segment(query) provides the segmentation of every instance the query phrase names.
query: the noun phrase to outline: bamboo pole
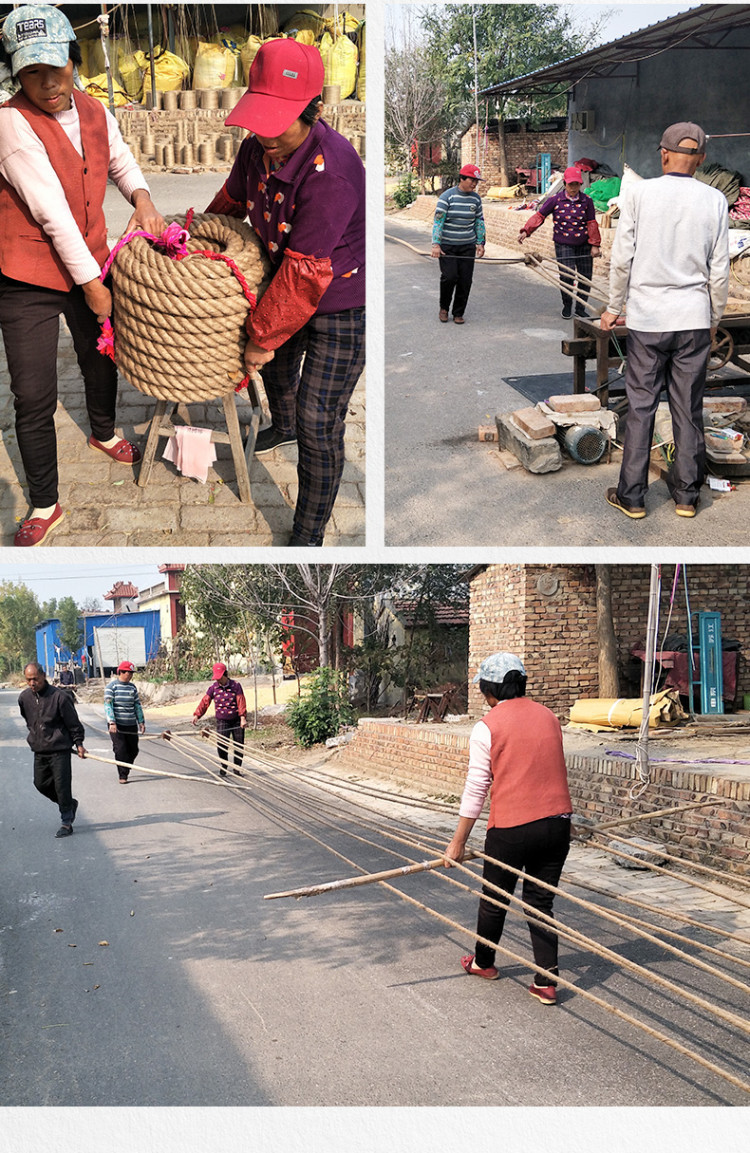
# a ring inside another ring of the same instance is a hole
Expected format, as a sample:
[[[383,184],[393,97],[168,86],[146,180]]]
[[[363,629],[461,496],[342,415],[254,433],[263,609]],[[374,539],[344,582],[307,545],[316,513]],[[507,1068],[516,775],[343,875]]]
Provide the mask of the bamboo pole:
[[[345,878],[318,885],[264,895],[264,900],[291,897],[296,899],[318,895],[325,892],[335,891],[365,885],[434,869],[443,866],[445,858],[441,857],[436,859],[430,860],[354,878]],[[470,852],[464,856],[464,860],[470,860],[476,857],[476,853]]]

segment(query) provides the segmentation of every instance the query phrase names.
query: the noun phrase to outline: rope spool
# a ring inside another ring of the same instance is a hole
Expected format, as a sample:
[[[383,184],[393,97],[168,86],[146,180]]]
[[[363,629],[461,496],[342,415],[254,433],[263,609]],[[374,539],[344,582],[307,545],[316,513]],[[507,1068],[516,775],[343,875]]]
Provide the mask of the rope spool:
[[[246,339],[245,323],[250,307],[239,281],[227,263],[197,255],[204,250],[223,254],[234,262],[258,300],[270,281],[270,262],[250,226],[235,218],[217,215],[195,214],[190,230],[187,257],[176,261],[159,251],[145,237],[136,237],[121,248],[113,261],[115,348],[118,368],[138,390],[159,400],[184,404],[223,397],[246,376],[243,355]],[[167,217],[184,227],[185,215]]]
[[[219,108],[219,94],[217,89],[199,89],[197,92],[200,108],[204,110],[214,110]]]
[[[176,111],[178,107],[178,94],[177,90],[169,90],[162,93],[162,109],[166,111]]]
[[[186,89],[180,92],[180,106],[181,110],[194,110],[197,106],[195,90]]]
[[[321,94],[323,105],[330,105],[334,106],[339,104],[341,100],[341,86],[337,84],[324,85]]]

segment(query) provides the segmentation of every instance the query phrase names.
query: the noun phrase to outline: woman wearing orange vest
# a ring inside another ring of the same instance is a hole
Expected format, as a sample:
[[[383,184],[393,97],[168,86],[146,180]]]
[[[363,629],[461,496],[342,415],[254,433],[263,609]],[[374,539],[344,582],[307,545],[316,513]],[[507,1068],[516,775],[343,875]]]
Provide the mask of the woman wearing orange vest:
[[[470,741],[469,769],[461,802],[457,830],[444,855],[446,867],[463,859],[467,840],[490,791],[490,809],[484,851],[487,856],[524,872],[522,899],[533,909],[551,917],[554,894],[534,883],[534,878],[556,887],[569,849],[571,806],[559,719],[549,709],[526,698],[526,672],[518,656],[502,651],[484,659],[474,679],[491,709],[474,727]],[[494,981],[500,974],[494,965],[495,951],[487,942],[499,943],[508,905],[490,884],[512,895],[518,878],[517,874],[485,860],[483,870],[484,887],[478,914],[476,952],[460,958],[463,969],[469,974]],[[555,1005],[558,968],[558,938],[546,922],[537,920],[526,910],[535,964],[539,969],[528,991],[544,1005]]]
[[[138,448],[115,434],[117,375],[113,362],[96,350],[100,324],[112,311],[110,291],[98,278],[109,252],[103,205],[108,176],[135,209],[127,228],[160,234],[166,226],[152,201],[140,170],[121,137],[117,123],[100,102],[74,89],[74,69],[82,60],[72,26],[60,10],[46,5],[23,5],[6,16],[1,39],[6,59],[22,89],[0,107],[0,320],[14,398],[17,437],[33,510],[16,531],[14,545],[24,547],[40,545],[65,516],[58,502],[57,448],[54,421],[57,398],[56,364],[60,314],[66,317],[84,380],[86,402],[91,428],[90,446],[129,466],[141,458]]]

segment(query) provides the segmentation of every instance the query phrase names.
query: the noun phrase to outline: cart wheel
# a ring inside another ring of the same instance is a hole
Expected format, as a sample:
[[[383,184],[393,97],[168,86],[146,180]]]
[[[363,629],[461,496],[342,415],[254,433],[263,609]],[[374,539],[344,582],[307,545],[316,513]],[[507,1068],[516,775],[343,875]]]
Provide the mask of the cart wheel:
[[[725,366],[731,359],[734,352],[734,342],[730,332],[726,328],[719,327],[712,343],[708,366],[710,371],[715,371]]]

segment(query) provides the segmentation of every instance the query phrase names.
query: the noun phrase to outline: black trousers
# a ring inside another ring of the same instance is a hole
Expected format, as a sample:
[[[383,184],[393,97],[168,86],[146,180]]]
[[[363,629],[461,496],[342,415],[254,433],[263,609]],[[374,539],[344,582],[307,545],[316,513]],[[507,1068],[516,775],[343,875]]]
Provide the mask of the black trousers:
[[[590,244],[575,246],[555,242],[556,259],[560,266],[560,290],[563,307],[573,310],[579,315],[583,315],[589,295],[590,285],[581,281],[581,277],[591,280],[593,272],[593,261]],[[571,294],[574,290],[578,299],[574,300]]]
[[[628,407],[621,467],[617,490],[618,498],[629,507],[643,507],[648,486],[648,471],[656,411],[662,391],[666,390],[674,433],[675,459],[666,481],[675,504],[696,505],[705,478],[706,458],[702,412],[705,383],[711,340],[709,329],[668,332],[645,332],[628,329],[625,383]]]
[[[113,747],[114,757],[117,761],[132,765],[137,757],[139,749],[138,730],[137,724],[133,725],[118,723],[116,733],[110,734]],[[117,766],[118,774],[120,778],[128,779],[129,769],[122,764]]]
[[[525,872],[522,888],[522,899],[532,907],[548,915],[552,914],[554,894],[534,884],[534,877],[556,887],[570,846],[570,819],[558,817],[549,817],[522,825],[509,828],[491,828],[487,830],[484,850],[487,855]],[[558,937],[552,929],[526,912],[535,964],[542,968],[557,973],[558,959]],[[489,902],[483,896],[480,900],[477,928],[478,935],[496,943],[501,939],[508,903],[499,905]],[[517,876],[498,865],[484,861],[483,878],[511,895],[516,888]],[[476,942],[476,964],[482,969],[494,965],[495,951],[488,946]],[[502,902],[504,897],[485,886],[482,893]],[[534,978],[538,984],[549,985],[549,978],[537,973]]]
[[[14,399],[16,435],[29,490],[29,499],[33,507],[53,506],[58,500],[57,446],[54,419],[57,403],[57,357],[60,315],[64,315],[70,330],[79,366],[83,375],[86,404],[92,435],[103,442],[114,435],[117,388],[117,375],[114,362],[98,352],[96,345],[100,332],[96,317],[87,306],[82,289],[76,285],[68,292],[43,288],[10,279],[0,273],[0,321]]]
[[[233,743],[233,761],[235,766],[239,767],[243,761],[245,731],[238,718],[216,718],[216,724],[218,756],[222,762],[227,763],[230,738]]]
[[[46,753],[34,753],[34,786],[40,793],[59,807],[62,824],[72,824],[75,812],[74,798],[72,796],[72,768],[70,751]]]
[[[440,310],[450,311],[452,301],[453,309],[453,316],[463,316],[468,300],[472,283],[476,253],[476,244],[458,245],[441,244],[441,249],[444,254],[439,258],[440,272]]]

